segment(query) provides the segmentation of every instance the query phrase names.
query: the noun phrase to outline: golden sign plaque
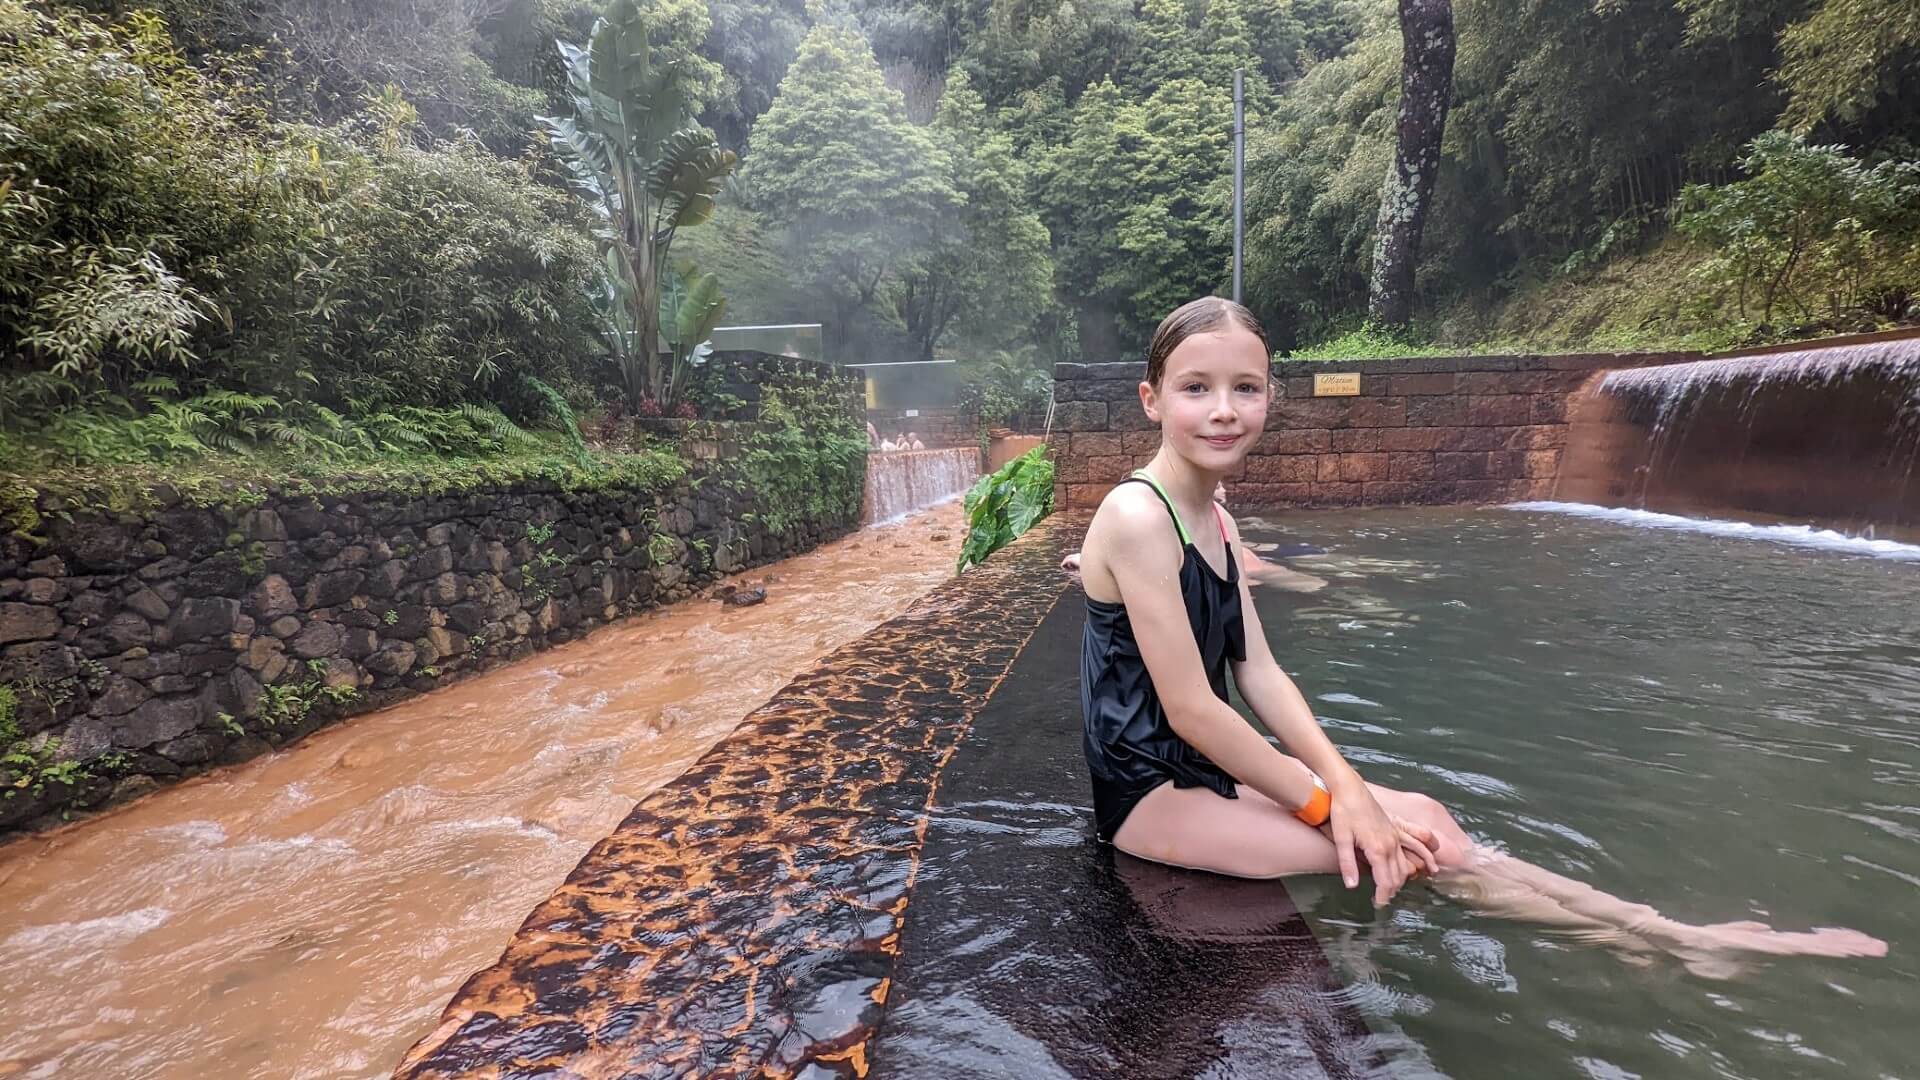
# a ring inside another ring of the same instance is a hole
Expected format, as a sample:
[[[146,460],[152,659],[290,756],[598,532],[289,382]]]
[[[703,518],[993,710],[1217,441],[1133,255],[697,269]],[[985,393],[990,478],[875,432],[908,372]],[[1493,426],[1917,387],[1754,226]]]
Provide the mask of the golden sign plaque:
[[[1316,374],[1313,378],[1313,395],[1317,397],[1324,396],[1357,396],[1360,392],[1360,373],[1341,373],[1339,374]]]

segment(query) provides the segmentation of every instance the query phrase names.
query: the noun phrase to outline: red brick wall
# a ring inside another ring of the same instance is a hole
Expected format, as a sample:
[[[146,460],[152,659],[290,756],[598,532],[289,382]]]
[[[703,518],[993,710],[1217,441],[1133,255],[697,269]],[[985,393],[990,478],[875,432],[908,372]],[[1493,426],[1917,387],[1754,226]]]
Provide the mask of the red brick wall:
[[[1276,391],[1262,436],[1228,487],[1233,505],[1274,507],[1495,502],[1550,497],[1567,435],[1567,403],[1573,392],[1600,370],[1695,359],[1695,354],[1584,355],[1435,358],[1346,362],[1289,361],[1275,364]],[[1159,446],[1159,431],[1140,409],[1137,388],[1144,369],[1139,363],[1057,365],[1052,444],[1057,465],[1056,508],[1094,508],[1113,484],[1150,459]],[[1312,397],[1314,373],[1360,373],[1359,397]]]

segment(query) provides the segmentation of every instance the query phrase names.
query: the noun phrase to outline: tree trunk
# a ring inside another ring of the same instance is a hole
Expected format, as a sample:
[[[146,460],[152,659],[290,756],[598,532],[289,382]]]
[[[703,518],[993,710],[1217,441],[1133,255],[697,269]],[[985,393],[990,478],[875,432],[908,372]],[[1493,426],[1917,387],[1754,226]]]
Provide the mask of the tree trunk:
[[[1450,101],[1455,45],[1451,0],[1398,0],[1403,42],[1400,100],[1397,119],[1397,151],[1383,190],[1378,218],[1370,286],[1370,319],[1384,326],[1403,326],[1410,321],[1418,251],[1440,159],[1442,138]]]

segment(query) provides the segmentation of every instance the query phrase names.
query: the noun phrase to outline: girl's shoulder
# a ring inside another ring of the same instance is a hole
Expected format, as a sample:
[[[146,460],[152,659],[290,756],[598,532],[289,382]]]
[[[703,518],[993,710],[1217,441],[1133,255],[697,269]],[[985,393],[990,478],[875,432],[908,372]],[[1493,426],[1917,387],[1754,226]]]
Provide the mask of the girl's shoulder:
[[[1088,528],[1087,545],[1108,548],[1146,544],[1151,545],[1164,540],[1179,548],[1178,535],[1169,509],[1150,485],[1137,482],[1124,482],[1115,485],[1102,499]]]

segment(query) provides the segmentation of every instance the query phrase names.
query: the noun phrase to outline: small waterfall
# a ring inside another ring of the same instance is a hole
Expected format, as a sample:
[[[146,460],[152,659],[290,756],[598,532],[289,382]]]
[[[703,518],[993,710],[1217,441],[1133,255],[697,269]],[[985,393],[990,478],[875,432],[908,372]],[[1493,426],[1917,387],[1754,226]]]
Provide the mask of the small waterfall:
[[[869,454],[862,522],[869,524],[889,521],[964,493],[979,477],[979,455],[976,449],[968,447]]]
[[[1920,526],[1920,489],[1912,482],[1920,456],[1920,336],[1603,372],[1571,402],[1569,442],[1554,495],[1557,500],[1678,512],[1733,511],[1799,520],[1811,517],[1859,531]]]

